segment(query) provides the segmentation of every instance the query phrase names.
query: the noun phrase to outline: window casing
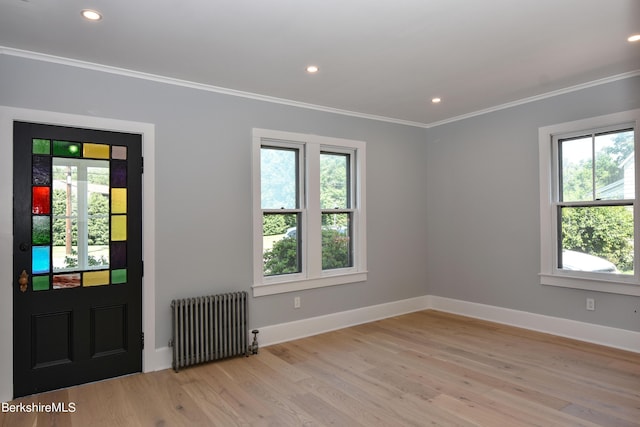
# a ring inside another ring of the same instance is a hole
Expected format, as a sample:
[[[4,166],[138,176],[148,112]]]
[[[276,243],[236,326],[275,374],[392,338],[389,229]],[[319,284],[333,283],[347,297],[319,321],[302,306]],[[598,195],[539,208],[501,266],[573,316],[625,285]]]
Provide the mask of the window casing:
[[[261,129],[253,129],[253,206],[254,274],[253,295],[258,296],[357,282],[366,280],[365,142]]]
[[[639,144],[637,125],[640,121],[640,109],[541,128],[539,128],[540,170],[540,204],[541,268],[540,279],[542,284],[622,294],[640,295],[639,257],[633,253],[639,239],[637,192],[639,179],[635,163],[635,153]]]

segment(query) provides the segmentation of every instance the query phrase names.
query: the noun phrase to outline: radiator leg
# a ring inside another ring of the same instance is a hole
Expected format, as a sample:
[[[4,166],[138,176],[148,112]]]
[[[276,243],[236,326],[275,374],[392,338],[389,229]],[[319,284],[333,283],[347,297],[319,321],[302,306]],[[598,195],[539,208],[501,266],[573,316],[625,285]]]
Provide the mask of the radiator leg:
[[[249,345],[249,349],[248,353],[251,354],[258,354],[259,348],[258,346],[257,335],[259,332],[259,330],[255,329],[253,331],[252,329],[253,336],[253,340],[250,346]]]

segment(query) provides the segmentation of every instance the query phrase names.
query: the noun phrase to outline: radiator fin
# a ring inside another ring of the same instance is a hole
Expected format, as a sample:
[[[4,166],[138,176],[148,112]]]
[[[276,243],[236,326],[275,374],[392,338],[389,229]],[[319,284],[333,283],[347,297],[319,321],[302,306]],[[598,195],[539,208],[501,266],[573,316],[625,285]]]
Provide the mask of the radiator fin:
[[[211,361],[248,354],[248,335],[247,312],[248,292],[236,292],[224,294],[173,300],[171,304],[173,329],[172,333],[173,355],[172,367],[177,373],[180,368]]]

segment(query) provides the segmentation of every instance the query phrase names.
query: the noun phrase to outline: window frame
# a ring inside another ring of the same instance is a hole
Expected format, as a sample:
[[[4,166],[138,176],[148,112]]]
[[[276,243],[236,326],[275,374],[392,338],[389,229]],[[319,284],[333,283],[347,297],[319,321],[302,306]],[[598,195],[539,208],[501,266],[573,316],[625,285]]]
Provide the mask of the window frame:
[[[253,283],[252,288],[254,297],[366,281],[367,277],[366,244],[366,143],[362,141],[273,130],[254,128],[252,134],[252,165],[253,227]],[[303,231],[299,233],[302,271],[298,273],[268,276],[263,275],[263,210],[261,204],[261,150],[262,146],[283,147],[296,147],[301,155],[299,164],[300,206],[300,227]],[[351,189],[350,200],[351,208],[347,209],[352,215],[351,238],[353,262],[352,267],[322,270],[322,215],[323,211],[320,207],[320,154],[325,152],[349,154],[351,158]]]
[[[548,126],[539,128],[539,168],[540,190],[540,284],[619,294],[640,296],[640,253],[634,253],[634,275],[628,275],[564,270],[557,267],[558,254],[559,222],[558,207],[568,202],[560,202],[558,144],[558,140],[582,133],[586,134],[603,130],[634,128],[634,153],[639,152],[640,140],[638,129],[640,122],[640,109],[627,111]],[[636,195],[632,202],[634,215],[634,247],[640,248],[640,210],[638,196],[640,189],[640,172],[635,164],[635,189]],[[606,202],[594,201],[593,205],[609,204]]]

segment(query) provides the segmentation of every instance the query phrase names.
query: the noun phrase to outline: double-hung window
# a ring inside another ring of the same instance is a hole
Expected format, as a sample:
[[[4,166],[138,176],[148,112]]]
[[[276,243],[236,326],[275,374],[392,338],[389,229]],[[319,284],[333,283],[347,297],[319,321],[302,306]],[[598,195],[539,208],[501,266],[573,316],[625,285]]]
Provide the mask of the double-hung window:
[[[253,176],[254,296],[266,295],[362,281],[366,280],[365,153],[365,142],[358,141],[260,129],[253,129]]]
[[[637,126],[640,121],[640,110],[636,110],[546,127],[539,130],[540,146],[541,224],[541,283],[545,284],[640,296],[639,261],[634,249],[639,241],[640,232],[638,219],[640,214],[637,201],[638,175],[635,165],[635,152],[639,144]]]

